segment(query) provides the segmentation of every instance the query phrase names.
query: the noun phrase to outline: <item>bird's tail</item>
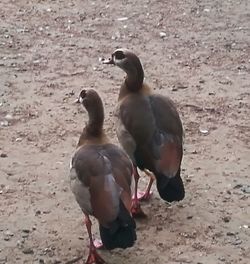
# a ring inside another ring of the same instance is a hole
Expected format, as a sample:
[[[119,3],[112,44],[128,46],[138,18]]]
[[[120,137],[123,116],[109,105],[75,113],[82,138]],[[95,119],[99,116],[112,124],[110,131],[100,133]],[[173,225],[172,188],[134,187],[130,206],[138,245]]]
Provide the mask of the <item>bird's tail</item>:
[[[185,198],[185,190],[183,182],[180,175],[180,167],[174,178],[169,178],[165,175],[161,173],[154,173],[156,177],[157,188],[160,196],[162,199],[168,202],[179,201]]]
[[[136,225],[134,219],[133,219],[121,200],[120,199],[120,204],[119,213],[117,219],[110,223],[108,228],[104,227],[101,225],[99,225],[100,234],[102,242],[105,248],[109,250],[116,248],[125,248],[132,247],[134,244],[137,238],[135,228],[136,230]]]

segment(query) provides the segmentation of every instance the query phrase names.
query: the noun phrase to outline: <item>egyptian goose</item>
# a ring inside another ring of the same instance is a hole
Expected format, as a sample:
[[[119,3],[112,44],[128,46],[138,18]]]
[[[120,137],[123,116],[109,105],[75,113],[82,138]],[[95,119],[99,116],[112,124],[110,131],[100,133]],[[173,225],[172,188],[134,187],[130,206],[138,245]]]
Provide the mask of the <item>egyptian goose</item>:
[[[71,188],[76,200],[85,216],[85,223],[88,233],[90,243],[89,254],[86,264],[98,263],[105,263],[103,259],[98,255],[92,236],[90,215],[95,217],[98,221],[100,234],[103,245],[106,249],[123,248],[132,247],[136,239],[135,224],[130,212],[131,206],[131,191],[130,186],[133,173],[133,167],[131,162],[126,153],[115,145],[110,143],[103,129],[104,115],[104,109],[101,99],[95,90],[82,90],[77,101],[83,104],[88,113],[89,119],[80,137],[77,148],[71,161],[70,176],[70,180]]]
[[[169,202],[182,200],[185,195],[184,185],[180,175],[183,150],[183,130],[182,123],[176,108],[172,100],[167,97],[153,93],[148,85],[144,83],[144,73],[143,68],[139,59],[135,54],[128,50],[124,49],[117,49],[112,55],[110,59],[102,61],[105,64],[113,64],[125,71],[127,75],[120,89],[117,107],[115,111],[115,115],[117,119],[116,126],[116,130],[119,141],[133,162],[135,174],[135,191],[132,209],[132,213],[136,216],[143,216],[143,211],[141,210],[137,192],[137,188],[139,177],[137,167],[149,174],[148,171],[152,172],[150,181],[145,193],[141,198],[149,199],[151,187],[155,176],[159,194],[162,199]]]

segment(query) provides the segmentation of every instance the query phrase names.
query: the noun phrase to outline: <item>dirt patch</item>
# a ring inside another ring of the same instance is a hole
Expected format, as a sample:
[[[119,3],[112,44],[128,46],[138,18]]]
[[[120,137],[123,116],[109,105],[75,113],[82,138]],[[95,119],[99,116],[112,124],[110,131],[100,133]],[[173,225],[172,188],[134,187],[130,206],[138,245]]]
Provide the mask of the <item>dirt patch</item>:
[[[23,0],[15,1],[3,0],[0,4],[0,125],[0,194],[1,198],[0,217],[0,263],[64,263],[80,256],[87,257],[87,234],[82,222],[82,215],[69,188],[68,172],[70,158],[86,119],[86,113],[72,102],[82,88],[95,88],[103,98],[106,114],[105,129],[116,144],[112,112],[117,101],[118,90],[124,75],[119,69],[102,65],[98,61],[99,57],[108,56],[117,46],[133,49],[140,57],[144,66],[146,81],[159,93],[170,96],[177,104],[185,129],[185,150],[182,171],[186,187],[186,197],[184,201],[170,205],[165,204],[155,192],[152,201],[144,206],[149,218],[138,222],[138,241],[132,249],[100,253],[110,263],[153,263],[157,264],[170,263],[237,263],[248,264],[250,256],[249,165],[250,65],[250,15],[249,1],[198,1],[193,0],[181,1],[114,1],[83,1],[41,0],[36,2]],[[141,188],[146,185],[147,177],[141,179]]]

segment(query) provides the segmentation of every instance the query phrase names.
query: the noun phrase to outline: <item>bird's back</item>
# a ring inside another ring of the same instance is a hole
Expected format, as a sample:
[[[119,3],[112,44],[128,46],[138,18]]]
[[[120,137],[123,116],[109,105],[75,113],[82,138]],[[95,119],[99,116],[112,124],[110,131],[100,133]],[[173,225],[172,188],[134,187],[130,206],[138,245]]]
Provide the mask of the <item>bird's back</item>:
[[[72,190],[81,209],[86,212],[95,216],[101,223],[105,224],[112,221],[117,217],[121,195],[127,197],[123,192],[130,192],[131,174],[131,166],[129,161],[126,156],[119,148],[112,144],[107,144],[103,145],[86,145],[79,147],[72,159],[72,166],[70,174]],[[124,201],[128,203],[127,199]]]
[[[146,168],[152,171],[155,171],[159,165],[159,161],[163,152],[163,146],[167,144],[172,146],[168,148],[166,153],[170,152],[174,153],[172,149],[176,150],[176,161],[167,161],[175,164],[174,166],[179,167],[182,156],[182,141],[183,133],[182,124],[176,108],[172,100],[164,96],[154,94],[132,93],[125,97],[119,102],[116,114],[120,122],[118,122],[117,133],[119,140],[125,149],[131,149],[132,147],[127,146],[128,144],[133,145],[133,153],[129,153],[130,157],[135,159],[137,166],[142,169]],[[166,154],[167,159],[172,155]]]

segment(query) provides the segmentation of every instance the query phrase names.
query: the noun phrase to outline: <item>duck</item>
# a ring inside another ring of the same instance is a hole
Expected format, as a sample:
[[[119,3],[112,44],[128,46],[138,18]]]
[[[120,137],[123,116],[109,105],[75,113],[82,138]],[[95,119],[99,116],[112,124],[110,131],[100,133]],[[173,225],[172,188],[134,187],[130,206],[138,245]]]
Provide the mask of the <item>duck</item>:
[[[93,239],[91,227],[92,223],[90,217],[91,216],[98,220],[101,243],[99,245],[108,250],[132,247],[137,239],[136,234],[136,225],[130,211],[132,202],[131,185],[133,177],[133,168],[132,163],[127,154],[119,147],[111,143],[103,128],[104,118],[104,109],[102,101],[100,97],[96,91],[92,89],[83,89],[75,102],[81,103],[88,113],[88,121],[83,129],[78,142],[77,147],[72,156],[70,164],[70,186],[77,202],[84,215],[84,221],[88,233],[89,241],[89,254],[85,263],[90,264],[94,263],[101,264],[105,262],[97,251],[97,242]]]
[[[165,201],[170,203],[183,200],[185,196],[185,189],[181,175],[181,166],[183,154],[183,137],[184,133],[182,123],[177,109],[174,103],[169,97],[154,93],[149,85],[144,82],[144,71],[140,60],[136,54],[129,50],[121,48],[115,50],[109,59],[103,59],[103,63],[117,66],[126,73],[125,79],[120,88],[117,105],[114,112],[116,127],[116,133],[120,143],[132,161],[134,169],[135,184],[135,188],[131,211],[135,217],[146,216],[140,205],[140,200],[149,200],[151,196],[151,187],[155,179],[158,192],[161,198]],[[138,182],[140,177],[138,168],[150,176],[150,180],[146,190],[138,195]]]

